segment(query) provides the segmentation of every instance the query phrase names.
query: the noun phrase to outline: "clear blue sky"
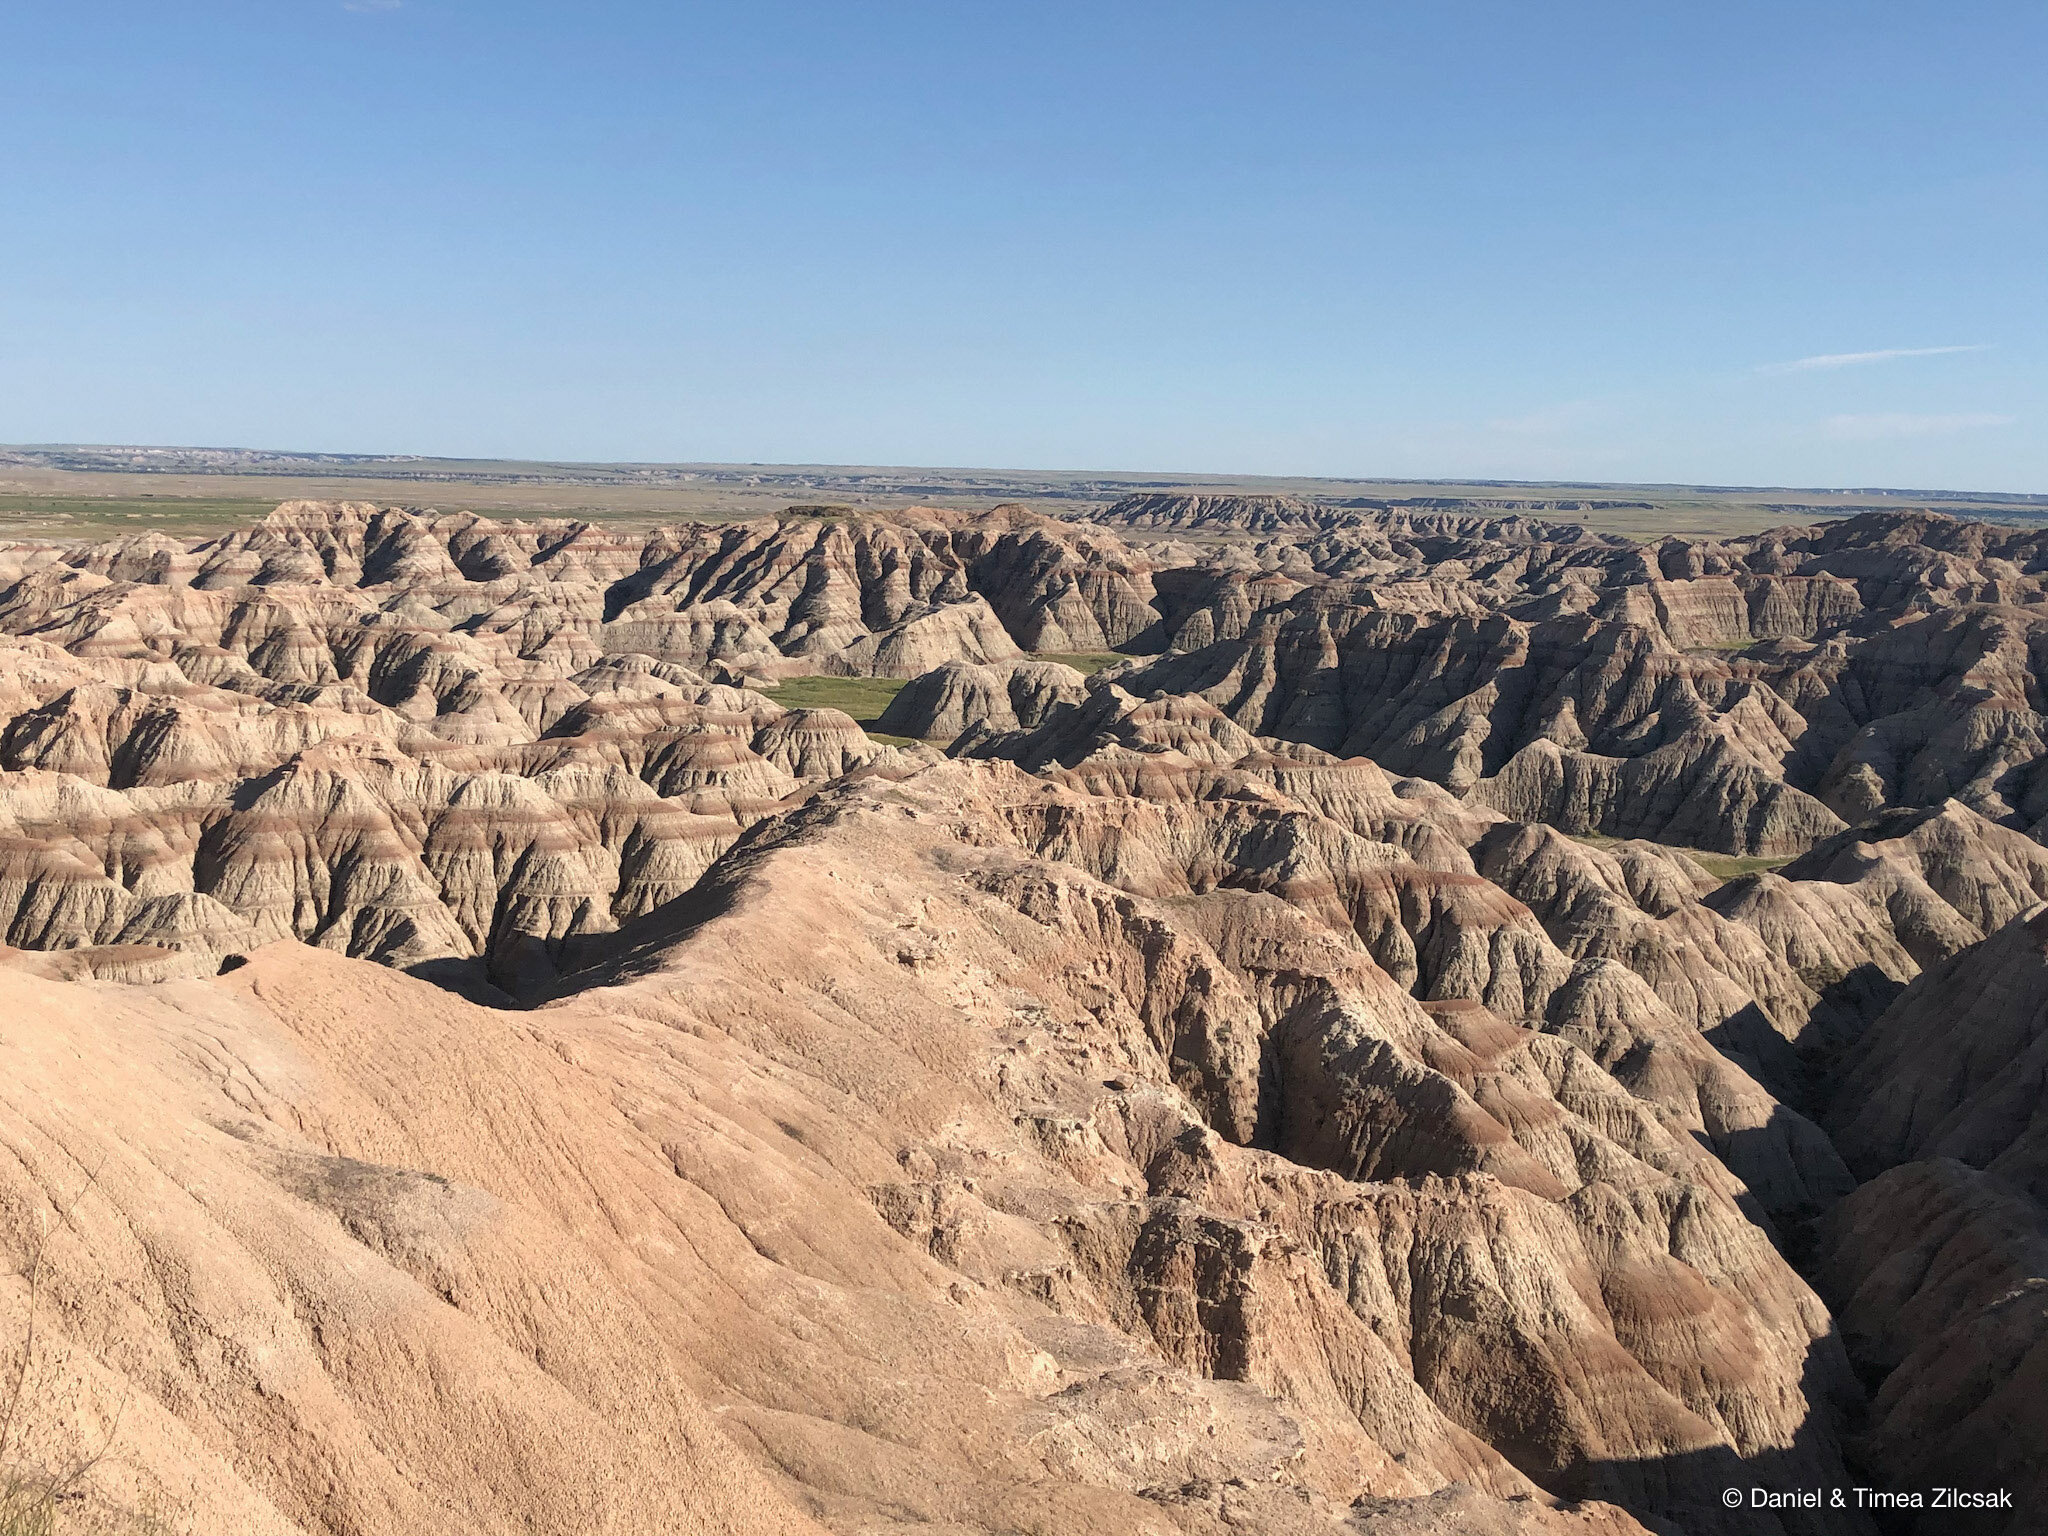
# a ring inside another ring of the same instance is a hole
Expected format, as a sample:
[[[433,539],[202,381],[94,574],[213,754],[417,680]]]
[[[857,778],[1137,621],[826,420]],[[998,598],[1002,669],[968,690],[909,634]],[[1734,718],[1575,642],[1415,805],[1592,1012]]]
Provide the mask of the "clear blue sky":
[[[2048,13],[2038,0],[1303,3],[1122,0],[727,0],[16,0],[0,16],[0,441],[145,442],[459,455],[1926,486],[2048,491]]]

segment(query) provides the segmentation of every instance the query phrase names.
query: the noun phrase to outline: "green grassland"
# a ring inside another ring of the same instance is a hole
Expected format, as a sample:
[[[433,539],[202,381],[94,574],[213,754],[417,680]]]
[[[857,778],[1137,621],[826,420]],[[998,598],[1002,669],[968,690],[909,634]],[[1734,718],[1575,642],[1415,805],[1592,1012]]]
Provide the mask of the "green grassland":
[[[872,739],[895,745],[910,745],[916,739],[877,731],[875,725],[908,680],[895,678],[820,676],[787,677],[765,692],[786,708],[833,708],[850,715]],[[1117,653],[1063,653],[1041,652],[1031,654],[1034,660],[1056,662],[1089,674],[1130,658]]]
[[[1090,675],[1131,658],[1119,653],[1077,653],[1035,652],[1030,654],[1032,660],[1065,665],[1086,675]]]
[[[1680,849],[1723,883],[1759,872],[1773,871],[1792,861],[1788,857],[1735,856],[1690,849]]]
[[[1924,491],[1478,481],[1429,481],[820,465],[585,464],[174,450],[28,448],[0,449],[0,530],[38,518],[36,537],[69,539],[145,525],[183,535],[224,532],[283,499],[306,497],[477,511],[491,516],[587,518],[627,527],[780,515],[792,507],[827,518],[922,504],[966,511],[1014,501],[1053,515],[1073,515],[1136,491],[1177,490],[1305,496],[1348,504],[1372,503],[1490,515],[1512,513],[1571,522],[1631,538],[1739,534],[1869,510],[1937,509],[1963,515],[2037,523],[2048,519],[2048,497]]]
[[[787,708],[832,708],[850,715],[873,739],[895,745],[911,745],[913,738],[875,732],[874,727],[885,709],[906,684],[907,679],[864,677],[807,676],[782,679],[774,688],[767,690],[768,696]]]
[[[274,508],[277,500],[240,497],[74,496],[0,493],[0,541],[98,541],[153,529],[177,537],[204,537],[257,522]]]
[[[1755,873],[1775,870],[1792,861],[1790,856],[1769,857],[1732,855],[1683,846],[1659,843],[1655,845],[1686,856],[1699,865],[1712,877],[1724,883]],[[1598,834],[1571,834],[1575,840],[1596,848],[1607,848],[1626,840]]]

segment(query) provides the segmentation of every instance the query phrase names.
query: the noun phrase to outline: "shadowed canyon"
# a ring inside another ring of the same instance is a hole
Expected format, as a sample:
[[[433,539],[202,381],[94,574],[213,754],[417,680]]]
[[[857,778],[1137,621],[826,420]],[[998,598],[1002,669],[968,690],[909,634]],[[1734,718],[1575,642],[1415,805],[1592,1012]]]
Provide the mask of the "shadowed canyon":
[[[0,546],[0,1236],[14,1272],[0,1309],[17,1384],[0,1453],[34,1469],[79,1464],[76,1504],[177,1529],[331,1536],[698,1532],[1841,1536],[2043,1530],[2048,1460],[2048,534],[1915,512],[1648,545],[1529,517],[1149,492],[1088,512],[815,509],[647,531],[301,501],[225,537]],[[1725,1504],[1726,1490],[2009,1489],[2016,1508],[1968,1515]],[[777,702],[793,678],[900,681],[877,717]]]

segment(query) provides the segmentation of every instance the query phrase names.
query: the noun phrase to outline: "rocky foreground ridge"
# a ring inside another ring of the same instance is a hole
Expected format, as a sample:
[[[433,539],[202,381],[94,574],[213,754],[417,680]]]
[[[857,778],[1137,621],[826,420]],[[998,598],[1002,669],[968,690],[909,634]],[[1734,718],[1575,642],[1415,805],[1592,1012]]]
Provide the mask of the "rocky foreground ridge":
[[[1726,1509],[1726,1487],[2001,1486],[2048,1508],[2048,1143],[2048,881],[2033,625],[2048,613],[2043,536],[1914,516],[1644,548],[1518,518],[1174,504],[1152,496],[1078,527],[1025,512],[809,516],[647,533],[299,502],[226,539],[0,549],[0,1081],[9,1149],[0,1227],[23,1273],[0,1308],[37,1391],[14,1454],[40,1466],[104,1443],[85,1503],[249,1531],[1868,1532],[1856,1511]],[[795,675],[907,677],[874,740],[843,712],[777,705],[772,684]],[[1789,859],[1724,882],[1687,848]],[[1031,653],[1124,652],[1093,677]]]

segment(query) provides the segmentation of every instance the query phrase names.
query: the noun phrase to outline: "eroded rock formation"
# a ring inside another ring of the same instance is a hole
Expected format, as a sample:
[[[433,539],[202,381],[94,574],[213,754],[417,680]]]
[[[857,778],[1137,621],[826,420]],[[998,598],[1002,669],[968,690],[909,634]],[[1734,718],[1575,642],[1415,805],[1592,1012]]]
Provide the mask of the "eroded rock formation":
[[[92,1497],[251,1532],[922,1531],[1867,1533],[1855,1511],[1728,1511],[1725,1488],[1999,1480],[2048,1495],[2035,1429],[2048,1269],[2039,1120],[2048,983],[2033,639],[2044,559],[2036,536],[1913,517],[1644,548],[1521,517],[1149,497],[1089,527],[1025,513],[806,517],[645,533],[303,503],[228,538],[0,551],[0,1083],[10,1128],[0,1234],[38,1280],[0,1305],[72,1364],[22,1442],[43,1455],[111,1431],[125,1438]],[[764,685],[815,675],[908,677],[878,728],[944,746],[884,746],[838,709],[784,709]],[[1031,654],[1113,649],[1129,658],[1091,677]],[[1726,881],[1693,849],[1787,858]]]

